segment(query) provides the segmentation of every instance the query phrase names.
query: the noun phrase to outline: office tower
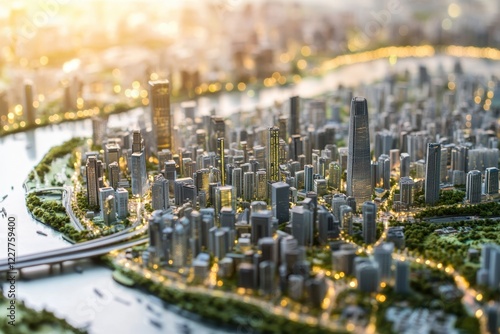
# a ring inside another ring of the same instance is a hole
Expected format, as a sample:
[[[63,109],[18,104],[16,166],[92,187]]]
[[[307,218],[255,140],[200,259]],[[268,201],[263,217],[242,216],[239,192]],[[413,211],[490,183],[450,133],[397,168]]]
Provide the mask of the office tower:
[[[335,231],[334,224],[334,218],[333,214],[328,211],[324,206],[320,206],[317,212],[318,238],[319,242],[323,245],[327,243],[331,235],[334,238],[334,234],[338,231]]]
[[[498,334],[498,330],[500,326],[499,315],[500,310],[498,305],[499,304],[495,303],[494,304],[488,305],[487,304],[485,312],[486,316],[486,331],[489,333],[494,334]]]
[[[400,261],[396,262],[395,279],[394,292],[402,294],[406,294],[410,292],[410,267],[408,262]]]
[[[139,130],[134,130],[132,136],[132,153],[139,153],[143,151],[144,149],[144,140]]]
[[[329,165],[328,188],[329,187],[335,190],[340,190],[341,188],[341,179],[342,173],[341,166],[336,162],[331,162]]]
[[[358,257],[355,266],[356,277],[358,285],[358,289],[363,292],[370,293],[378,291],[379,287],[379,272],[376,263],[370,260],[363,259]]]
[[[380,276],[380,279],[385,280],[389,280],[392,276],[391,272],[392,260],[392,254],[394,250],[394,243],[388,243],[384,242],[374,248],[374,261],[378,264],[378,268]]]
[[[332,212],[336,218],[340,221],[341,217],[340,216],[340,207],[347,204],[347,202],[346,198],[344,194],[337,194],[333,196],[331,205],[332,211]]]
[[[256,174],[255,196],[257,200],[262,201],[267,201],[268,197],[267,179],[267,175],[266,171],[262,170],[258,170]]]
[[[187,232],[182,224],[178,222],[175,226],[174,229],[172,241],[172,265],[175,267],[182,267],[186,266],[187,262]]]
[[[391,149],[389,152],[391,170],[396,168],[399,167],[400,159],[400,150],[398,149]]]
[[[437,143],[429,143],[427,149],[426,165],[425,182],[425,204],[434,204],[438,201],[439,197],[440,187],[440,179],[441,145]]]
[[[117,188],[115,192],[116,213],[117,213],[118,218],[123,219],[127,217],[128,215],[128,196],[129,194],[127,190],[123,188]]]
[[[402,177],[399,184],[400,188],[400,202],[407,208],[413,205],[413,189],[415,184],[413,180],[409,177]]]
[[[267,147],[268,151],[267,156],[267,175],[269,181],[276,182],[280,180],[279,173],[279,157],[280,159],[279,153],[280,149],[279,140],[279,127],[272,127],[268,129]]]
[[[305,191],[306,193],[313,190],[313,165],[305,165],[304,168],[304,183]]]
[[[294,161],[298,161],[299,160],[299,156],[303,154],[302,151],[303,153],[301,138],[300,134],[293,134],[295,135],[291,135],[290,149],[289,154],[290,159]]]
[[[448,150],[446,147],[442,147],[441,150],[440,172],[440,181],[441,183],[445,183],[447,178],[448,172],[447,168],[448,158]]]
[[[86,167],[86,171],[87,193],[87,199],[89,208],[93,208],[99,205],[99,200],[98,196],[99,186],[98,174],[97,165],[97,160],[95,156],[91,156],[87,158]]]
[[[328,191],[327,186],[327,181],[324,179],[314,179],[313,192],[315,192],[318,196],[322,197],[327,194]]]
[[[119,167],[117,162],[112,162],[112,163],[108,165],[108,180],[109,186],[110,186],[116,190],[118,186],[120,179],[119,175],[120,175]]]
[[[315,308],[321,308],[322,303],[324,299],[328,288],[325,279],[324,274],[317,274],[316,277],[306,280],[305,285],[306,291],[308,298],[308,302]]]
[[[120,146],[115,143],[110,143],[112,144],[107,144],[106,143],[104,152],[105,154],[105,162],[107,166],[108,166],[114,162],[118,163],[120,158]]]
[[[166,252],[167,248],[164,245],[164,235],[163,230],[165,226],[163,220],[161,211],[153,211],[149,219],[148,227],[149,245],[154,249],[159,261],[163,261],[167,255]]]
[[[370,149],[369,126],[367,102],[365,98],[356,97],[352,100],[351,105],[349,131],[348,156],[347,160],[347,196],[353,196],[359,202],[363,202],[370,201],[372,193],[371,182],[370,155]]]
[[[227,248],[226,244],[226,240],[225,231],[221,230],[216,230],[214,234],[214,244],[215,248],[214,251],[214,255],[216,258],[220,260],[225,257],[226,253],[226,248]]]
[[[194,180],[191,178],[178,178],[174,183],[174,202],[176,206],[182,205],[188,201],[194,202],[196,198],[196,188],[194,185]]]
[[[232,185],[235,190],[235,194],[237,198],[241,198],[242,197],[243,185],[243,176],[242,169],[240,168],[234,168],[232,171],[231,183]]]
[[[304,277],[299,275],[290,275],[288,278],[288,294],[291,299],[296,300],[300,300],[302,297],[303,293],[304,281]]]
[[[170,150],[166,149],[162,150],[157,153],[158,157],[158,163],[159,171],[161,172],[164,168],[164,166],[165,162],[172,159],[172,154]]]
[[[488,284],[491,289],[499,291],[500,287],[500,246],[496,245],[491,248],[489,259],[489,263],[488,272],[489,270],[488,279]]]
[[[379,162],[377,161],[371,161],[371,166],[370,164],[371,170],[371,184],[372,188],[373,188],[377,187],[380,181],[380,173]]]
[[[264,210],[256,212],[252,211],[250,216],[251,224],[251,238],[252,244],[257,245],[258,241],[262,238],[266,237],[270,237],[272,234],[272,216],[273,218],[272,212],[268,210]]]
[[[498,194],[499,190],[499,172],[498,168],[494,167],[488,167],[490,168],[486,168],[485,175],[485,193],[489,195],[494,195]]]
[[[152,199],[151,202],[153,210],[165,210],[169,208],[169,181],[164,178],[163,175],[156,175],[153,182],[151,194]]]
[[[279,223],[284,223],[289,221],[289,199],[290,187],[287,183],[281,182],[277,182],[272,184],[272,195],[271,202],[273,215],[277,218]]]
[[[384,131],[377,131],[375,134],[374,157],[378,157],[383,154],[384,154],[388,155],[393,145],[393,135],[390,131],[386,130],[382,130]]]
[[[362,206],[363,222],[363,239],[365,244],[373,244],[376,240],[376,208],[377,210],[375,203],[371,202],[364,202]]]
[[[131,172],[132,194],[135,196],[139,196],[141,197],[145,195],[148,186],[147,182],[146,161],[145,156],[145,152],[143,151],[139,153],[132,153],[131,160]]]
[[[254,197],[254,173],[252,172],[245,172],[243,176],[243,192],[242,197],[244,201],[252,201]]]
[[[107,226],[116,221],[115,200],[114,196],[115,192],[113,188],[109,187],[99,188],[99,197],[101,212],[101,220],[102,218]]]
[[[174,160],[170,160],[165,162],[164,167],[164,176],[169,182],[170,191],[173,192],[174,188],[175,181],[177,177],[176,164]]]
[[[275,290],[274,278],[275,274],[275,270],[276,264],[271,261],[262,261],[259,265],[259,281],[260,289],[263,293],[268,295],[273,293]]]
[[[290,132],[290,136],[298,134],[299,136],[301,132],[300,129],[300,100],[299,96],[294,96],[290,98],[290,118],[289,116],[290,124],[289,130]]]
[[[382,187],[387,190],[391,189],[390,188],[390,174],[391,170],[390,165],[390,160],[388,156],[386,155],[381,155],[379,158],[379,166],[380,176],[382,180]]]
[[[223,207],[229,207],[233,209],[231,210],[236,210],[236,200],[233,191],[233,187],[231,186],[220,186],[215,188],[215,209],[216,217],[219,217],[220,211]]]
[[[351,244],[341,244],[340,249],[332,252],[332,268],[336,271],[345,273],[345,275],[350,275],[354,274],[354,261],[356,257],[356,249],[358,248]]]
[[[94,145],[101,145],[104,139],[104,137],[106,133],[107,123],[107,118],[99,117],[92,117],[91,121],[92,123],[92,141]]]
[[[292,214],[291,218],[292,226],[292,234],[297,241],[299,246],[311,246],[313,242],[313,214],[310,210],[305,208],[302,206],[296,206],[291,209]]]
[[[226,185],[225,161],[225,151],[224,153],[225,147],[225,142],[224,138],[217,138],[217,150],[218,168],[221,172],[221,183],[222,185]]]
[[[220,212],[220,226],[223,228],[229,228],[230,230],[234,230],[235,228],[236,216],[235,212],[232,208],[228,207],[223,207]]]
[[[278,120],[279,128],[279,136],[283,141],[288,142],[288,135],[287,128],[288,118],[284,116],[280,116]]]
[[[210,151],[215,152],[217,151],[217,139],[220,138],[225,138],[225,123],[223,118],[222,117],[212,116],[210,120],[210,124],[209,133],[210,137],[209,148]]]
[[[166,149],[173,150],[172,139],[172,128],[170,108],[170,85],[168,80],[159,80],[157,81],[149,81],[150,91],[150,100],[152,129],[154,141],[153,142],[153,150],[156,152]]]
[[[354,233],[353,230],[353,222],[352,218],[353,212],[352,208],[348,205],[341,205],[340,208],[340,217],[339,219],[340,225],[345,232],[346,230],[348,234],[351,235]]]
[[[255,272],[256,270],[253,264],[244,262],[239,264],[238,269],[238,287],[249,289],[255,289],[257,286],[256,277]]]
[[[26,117],[26,123],[29,127],[30,126],[35,124],[35,109],[33,105],[33,84],[32,82],[26,81],[24,85],[24,110]]]
[[[274,237],[264,237],[266,238],[261,238],[258,242],[258,247],[261,253],[262,257],[262,261],[270,261],[276,264],[278,263],[278,240],[273,238]]]
[[[481,172],[477,170],[472,170],[467,173],[466,192],[466,200],[472,204],[481,202],[481,195],[482,177]]]
[[[210,173],[209,169],[207,169],[203,168],[196,171],[195,176],[195,184],[198,191],[202,191],[202,190],[208,193],[210,180],[209,179]]]
[[[407,153],[401,153],[400,158],[400,177],[409,177],[410,173],[410,165],[411,159],[409,154]]]

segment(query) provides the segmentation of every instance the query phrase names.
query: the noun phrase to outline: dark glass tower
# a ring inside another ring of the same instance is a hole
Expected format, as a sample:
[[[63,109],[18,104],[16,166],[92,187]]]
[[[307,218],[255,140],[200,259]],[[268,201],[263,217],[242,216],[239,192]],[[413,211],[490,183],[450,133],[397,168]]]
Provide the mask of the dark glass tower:
[[[441,145],[437,143],[429,143],[427,149],[426,165],[425,184],[425,204],[434,204],[438,201],[439,197],[440,185],[440,173],[441,151]]]
[[[150,96],[151,118],[154,138],[157,146],[155,148],[157,152],[166,149],[173,150],[172,143],[171,118],[170,111],[170,95],[169,80],[159,80],[157,81],[149,81],[150,89]]]
[[[369,125],[367,103],[366,99],[362,97],[354,97],[351,103],[349,133],[347,171],[347,195],[355,198],[357,203],[363,203],[367,201],[371,201],[372,190],[371,181],[370,150]]]

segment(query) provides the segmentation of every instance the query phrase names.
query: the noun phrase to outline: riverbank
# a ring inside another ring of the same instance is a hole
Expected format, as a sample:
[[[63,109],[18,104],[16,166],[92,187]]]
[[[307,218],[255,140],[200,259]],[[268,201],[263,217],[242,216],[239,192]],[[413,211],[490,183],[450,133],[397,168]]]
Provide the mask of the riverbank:
[[[200,321],[212,321],[221,325],[234,327],[240,330],[273,333],[289,333],[318,334],[347,333],[347,331],[333,331],[329,329],[300,322],[291,320],[281,315],[272,313],[268,310],[244,301],[244,295],[241,300],[225,296],[224,292],[220,291],[213,291],[213,294],[207,294],[189,291],[185,289],[168,286],[145,277],[140,273],[121,266],[115,262],[112,266],[125,276],[133,280],[136,287],[144,290],[157,296],[165,302],[174,307],[185,312],[193,313],[200,317]]]

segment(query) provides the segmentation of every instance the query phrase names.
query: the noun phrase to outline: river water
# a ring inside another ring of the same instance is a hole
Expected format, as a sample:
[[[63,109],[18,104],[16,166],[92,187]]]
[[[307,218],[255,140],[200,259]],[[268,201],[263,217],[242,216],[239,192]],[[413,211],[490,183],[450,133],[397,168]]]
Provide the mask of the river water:
[[[75,273],[70,263],[65,266],[64,273],[50,276],[45,273],[47,269],[41,268],[26,271],[28,279],[17,282],[17,297],[36,309],[47,308],[77,327],[88,326],[89,333],[158,333],[162,332],[181,333],[182,329],[178,324],[186,324],[196,333],[227,333],[232,331],[218,329],[210,325],[188,319],[170,310],[164,309],[156,298],[139,291],[118,285],[112,279],[110,269],[97,266],[90,263],[82,265],[84,269],[83,273]],[[4,206],[8,214],[17,215],[17,256],[70,246],[58,233],[32,219],[26,209],[22,184],[27,175],[51,147],[75,136],[91,136],[91,120],[85,120],[42,128],[31,131],[0,138],[0,152],[2,159],[0,166],[0,200],[5,195],[9,195],[0,205],[0,209]],[[441,63],[446,70],[451,70],[454,59],[443,55],[422,59],[401,59],[396,65],[391,67],[386,60],[379,60],[368,63],[352,65],[332,72],[321,78],[305,79],[293,87],[264,89],[252,96],[246,92],[223,93],[215,97],[203,97],[197,100],[200,114],[207,114],[211,108],[217,108],[219,115],[228,115],[237,110],[250,110],[256,106],[270,106],[276,101],[282,101],[293,95],[311,97],[335,88],[341,83],[346,86],[368,83],[384,77],[388,70],[405,69],[415,72],[419,64],[426,64],[432,71]],[[483,75],[499,74],[499,66],[495,63],[474,59],[464,59],[461,63],[466,72]],[[110,116],[109,126],[134,126],[136,117],[144,112],[141,108],[124,114]],[[0,218],[0,245],[6,245],[7,231],[6,218]],[[155,319],[164,325],[161,329],[153,325],[149,319]],[[175,120],[178,124],[182,120],[177,110]],[[0,252],[0,258],[6,258],[6,249]],[[36,234],[37,230],[44,231],[48,236]],[[145,304],[151,304],[155,311],[149,310]],[[102,297],[94,291],[95,287],[100,290]],[[36,279],[29,279],[40,275],[44,276]]]

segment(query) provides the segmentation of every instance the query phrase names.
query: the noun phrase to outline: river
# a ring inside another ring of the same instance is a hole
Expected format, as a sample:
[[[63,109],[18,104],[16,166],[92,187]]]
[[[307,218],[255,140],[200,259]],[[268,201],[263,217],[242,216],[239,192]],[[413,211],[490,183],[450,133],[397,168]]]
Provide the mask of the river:
[[[227,333],[231,331],[219,329],[203,323],[191,320],[163,307],[157,299],[137,290],[123,287],[112,281],[110,269],[94,265],[90,262],[83,266],[83,273],[76,273],[70,263],[65,266],[64,273],[51,276],[42,273],[43,278],[22,280],[17,283],[17,296],[36,309],[47,308],[77,327],[88,326],[89,333],[157,333],[164,332],[166,327],[169,333],[182,333],[182,328],[177,324],[186,324],[196,333]],[[23,182],[30,171],[50,148],[75,136],[91,136],[91,120],[85,120],[41,128],[26,132],[0,138],[0,153],[3,158],[0,164],[0,199],[5,195],[9,195],[0,205],[10,214],[17,215],[17,256],[70,246],[58,233],[32,219],[27,212],[24,200]],[[446,70],[451,70],[454,60],[449,56],[435,56],[423,59],[401,59],[392,68],[386,60],[379,60],[338,69],[320,78],[310,78],[302,80],[299,84],[283,88],[275,87],[256,92],[253,97],[247,92],[223,93],[213,97],[198,98],[199,114],[207,114],[211,108],[217,107],[218,114],[226,116],[237,110],[250,110],[256,106],[268,106],[273,104],[275,100],[282,101],[293,95],[311,97],[335,88],[341,83],[345,86],[367,83],[383,78],[389,70],[408,69],[415,74],[418,64],[426,64],[432,72],[441,63]],[[462,65],[466,72],[482,75],[499,75],[499,66],[494,63],[477,59],[462,59]],[[142,109],[136,109],[124,114],[110,116],[109,126],[134,126],[136,116],[142,113]],[[6,218],[0,218],[0,245],[6,245],[7,231]],[[27,270],[27,277],[39,275],[42,269]],[[162,330],[150,322],[151,317],[164,324]],[[176,123],[182,121],[178,109],[174,106]],[[152,313],[145,304],[152,304],[157,313]],[[95,293],[95,287],[102,291],[102,297]],[[44,231],[48,236],[36,234],[37,230]],[[6,250],[2,250],[0,258],[6,258]]]

